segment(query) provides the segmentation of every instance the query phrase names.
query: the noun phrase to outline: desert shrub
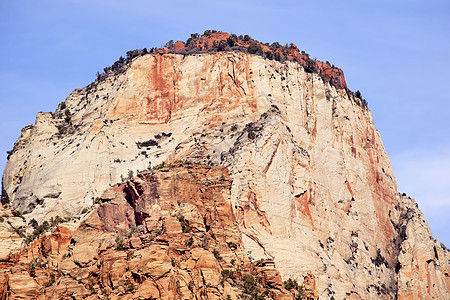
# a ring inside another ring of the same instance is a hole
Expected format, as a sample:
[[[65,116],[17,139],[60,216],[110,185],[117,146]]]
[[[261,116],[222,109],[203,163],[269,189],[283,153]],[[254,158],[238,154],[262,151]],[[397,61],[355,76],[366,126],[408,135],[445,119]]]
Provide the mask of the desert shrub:
[[[116,250],[123,251],[121,250],[125,250],[124,246],[124,242],[122,237],[116,237]]]
[[[281,61],[283,60],[279,52],[277,51],[276,50],[273,54],[273,59],[277,61]]]
[[[235,278],[234,273],[232,270],[228,269],[223,269],[221,272],[222,277],[225,279],[230,278],[230,279],[234,279]]]
[[[248,274],[244,275],[242,280],[243,282],[243,291],[244,293],[255,297],[259,294],[260,290],[258,287],[256,279],[251,275]]]
[[[297,281],[290,278],[284,282],[284,287],[286,290],[290,290],[293,289],[297,290],[299,289],[299,285],[298,285]]]
[[[257,43],[256,42],[252,42],[247,49],[249,53],[254,54],[262,55],[263,53],[262,47]]]
[[[52,286],[55,282],[56,281],[56,277],[55,273],[51,273],[49,277],[49,279],[47,283],[46,282],[45,287],[47,287]]]
[[[317,73],[318,71],[317,66],[315,61],[311,59],[309,59],[306,61],[306,65],[304,67],[305,72],[310,73]]]
[[[256,135],[255,132],[250,130],[249,132],[248,130],[248,138],[251,139],[255,139]]]
[[[191,247],[193,245],[194,241],[193,237],[190,237],[185,243],[186,247]]]
[[[221,256],[219,251],[216,249],[215,248],[212,252],[215,258],[219,261],[223,260],[222,259],[222,256]]]
[[[371,259],[373,264],[374,264],[378,267],[382,265],[383,264],[387,267],[389,266],[388,262],[386,260],[381,254],[381,252],[379,248],[377,248],[377,257],[376,255],[375,259]]]
[[[189,225],[189,221],[184,218],[184,216],[180,215],[178,217],[178,221],[179,221],[182,228],[183,233],[186,233],[190,232],[191,229]]]
[[[232,34],[227,40],[227,44],[231,47],[232,47],[236,44],[237,36],[234,34]]]
[[[205,30],[203,35],[206,36],[210,36],[212,34],[217,32],[217,30]]]
[[[224,40],[223,40],[219,42],[217,46],[217,51],[224,51],[226,50],[228,45],[226,41]]]
[[[187,39],[185,44],[186,46],[190,46],[194,44],[197,39],[199,38],[199,34],[197,33],[193,33],[195,34],[191,34],[190,38]]]
[[[158,146],[158,142],[152,139],[147,141],[141,142],[136,142],[137,147],[140,149],[144,147],[146,148],[154,146]]]
[[[134,284],[135,283],[129,283],[126,288],[126,291],[129,292],[133,291],[135,287]]]
[[[24,218],[21,213],[21,212],[17,210],[13,210],[12,213],[13,216],[18,217]]]
[[[34,218],[30,220],[28,224],[30,226],[34,228],[35,230],[38,226],[38,223]]]
[[[192,292],[193,292],[195,286],[193,281],[191,281],[193,280],[189,281],[188,285],[188,289]]]
[[[127,52],[126,53],[126,59],[127,63],[132,61],[135,57],[138,57],[146,53],[146,49],[145,47],[145,52],[142,50],[141,49],[131,50]]]
[[[236,250],[238,247],[236,243],[232,242],[227,242],[228,247],[233,250]]]

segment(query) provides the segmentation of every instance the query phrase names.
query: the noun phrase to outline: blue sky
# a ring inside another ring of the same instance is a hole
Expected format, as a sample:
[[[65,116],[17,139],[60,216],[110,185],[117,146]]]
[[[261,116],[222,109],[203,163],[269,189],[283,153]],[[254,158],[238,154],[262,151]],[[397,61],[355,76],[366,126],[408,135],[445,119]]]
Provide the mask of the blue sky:
[[[450,106],[449,80],[450,60],[450,1],[381,0],[337,1],[161,1],[74,0],[8,1],[0,0],[0,7],[0,106],[0,170],[6,165],[6,151],[11,149],[23,126],[34,123],[36,113],[40,111],[54,111],[58,103],[64,100],[73,89],[83,87],[94,80],[96,72],[111,64],[128,50],[139,48],[160,46],[169,40],[186,40],[190,34],[210,29],[249,35],[263,42],[293,43],[320,60],[327,60],[343,69],[349,87],[353,90],[359,89],[368,102],[392,163],[400,192],[405,192],[416,199],[435,235],[450,247]]]

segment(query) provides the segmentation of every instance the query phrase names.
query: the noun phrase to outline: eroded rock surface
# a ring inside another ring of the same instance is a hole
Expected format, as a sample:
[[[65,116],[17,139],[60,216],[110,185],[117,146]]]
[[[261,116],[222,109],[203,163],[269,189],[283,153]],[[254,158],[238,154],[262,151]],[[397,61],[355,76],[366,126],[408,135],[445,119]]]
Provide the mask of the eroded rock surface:
[[[447,250],[434,240],[419,210],[409,220],[404,210],[409,207],[405,199],[398,195],[393,171],[370,112],[361,101],[346,89],[343,76],[338,69],[323,69],[322,75],[307,72],[307,65],[291,61],[281,62],[242,52],[219,52],[188,55],[172,54],[166,49],[135,58],[124,72],[106,76],[85,88],[75,90],[55,112],[38,114],[35,125],[24,128],[10,156],[3,178],[3,184],[14,206],[23,213],[28,222],[32,217],[40,222],[51,218],[77,216],[110,186],[137,171],[178,160],[227,167],[231,178],[229,200],[243,243],[245,254],[254,260],[269,259],[274,261],[283,279],[293,278],[301,282],[309,269],[314,276],[318,295],[322,298],[363,298],[426,297],[448,298],[449,283]],[[102,206],[100,214],[110,228],[126,228],[147,219],[149,204],[133,204],[136,211],[127,206],[120,206],[120,216],[115,214],[116,205],[111,195],[111,202]],[[82,258],[94,254],[98,245],[92,241],[79,253],[78,264],[83,266],[90,263]],[[138,248],[144,242],[136,237],[128,242]],[[161,212],[151,210],[151,222],[155,222]],[[213,40],[228,39],[228,35],[211,35]],[[180,51],[184,49],[183,43],[176,43],[174,47]],[[207,49],[210,41],[197,39]],[[148,290],[154,290],[154,285],[149,283]],[[329,71],[329,78],[322,76]]]
[[[315,293],[314,285],[302,290],[285,290],[280,275],[272,261],[251,263],[244,250],[238,225],[232,210],[230,199],[231,179],[226,168],[192,166],[167,168],[153,173],[143,173],[128,182],[114,186],[105,192],[92,212],[81,222],[74,221],[78,227],[65,223],[60,225],[51,233],[46,234],[8,260],[9,266],[1,266],[0,294],[12,299],[27,298],[66,299],[74,298],[99,299],[221,299],[226,296],[236,300],[239,295],[255,296],[262,295],[277,299],[291,299],[300,292]]]

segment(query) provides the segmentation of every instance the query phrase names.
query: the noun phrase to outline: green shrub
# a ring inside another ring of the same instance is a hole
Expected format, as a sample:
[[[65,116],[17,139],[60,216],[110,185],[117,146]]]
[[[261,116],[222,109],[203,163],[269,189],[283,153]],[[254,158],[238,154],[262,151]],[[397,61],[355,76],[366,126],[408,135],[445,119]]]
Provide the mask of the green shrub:
[[[125,250],[124,246],[124,242],[122,237],[117,237],[116,240],[116,250],[123,251],[121,250]]]
[[[290,278],[284,282],[284,287],[286,290],[290,290],[293,289],[298,290],[299,288],[299,286],[296,280],[293,280]]]
[[[49,277],[49,281],[45,284],[45,288],[46,287],[52,286],[55,282],[56,280],[56,276],[55,273],[51,273]]]
[[[182,232],[185,233],[191,232],[190,231],[191,229],[189,225],[189,221],[184,218],[184,216],[180,215],[178,217],[178,221],[179,221],[182,228]]]
[[[225,279],[230,278],[230,279],[234,279],[235,278],[234,276],[234,272],[232,270],[228,269],[223,269],[221,272],[222,277]]]
[[[35,266],[33,262],[30,262],[29,265],[29,275],[32,277],[36,277]]]
[[[255,297],[259,294],[260,290],[258,287],[256,279],[251,275],[247,274],[243,276],[243,291],[244,293]]]
[[[16,210],[13,210],[12,213],[13,216],[18,217],[22,217],[23,219],[23,217],[20,211]]]
[[[38,223],[34,218],[30,220],[28,224],[30,226],[34,228],[35,230],[38,226]]]
[[[257,43],[256,42],[252,42],[247,49],[247,51],[251,54],[255,54],[262,55],[263,53],[262,47]]]
[[[126,288],[126,291],[129,292],[133,291],[135,287],[134,284],[135,283],[129,283]]]

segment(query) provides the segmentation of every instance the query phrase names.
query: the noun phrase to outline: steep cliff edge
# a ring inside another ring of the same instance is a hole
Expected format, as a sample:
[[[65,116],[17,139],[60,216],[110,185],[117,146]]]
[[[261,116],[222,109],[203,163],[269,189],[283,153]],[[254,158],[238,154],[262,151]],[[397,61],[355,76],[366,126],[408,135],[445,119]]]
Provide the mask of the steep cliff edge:
[[[3,176],[3,185],[13,205],[24,214],[28,221],[33,218],[41,222],[50,218],[77,216],[110,186],[133,172],[161,164],[181,160],[210,165],[227,167],[230,175],[230,202],[246,254],[253,260],[272,259],[284,280],[291,277],[300,281],[309,269],[315,277],[320,298],[405,298],[418,297],[448,299],[449,281],[448,251],[435,242],[423,217],[412,201],[397,194],[396,184],[391,166],[371,116],[363,101],[347,90],[341,70],[331,68],[321,71],[308,60],[271,60],[262,56],[244,52],[222,51],[207,53],[176,54],[187,47],[177,42],[172,48],[136,57],[119,72],[109,71],[88,87],[76,90],[60,105],[54,114],[38,113],[35,126],[25,127],[11,154]],[[194,45],[207,48],[229,39],[229,35],[216,34],[196,39]],[[289,51],[276,51],[289,57]]]

